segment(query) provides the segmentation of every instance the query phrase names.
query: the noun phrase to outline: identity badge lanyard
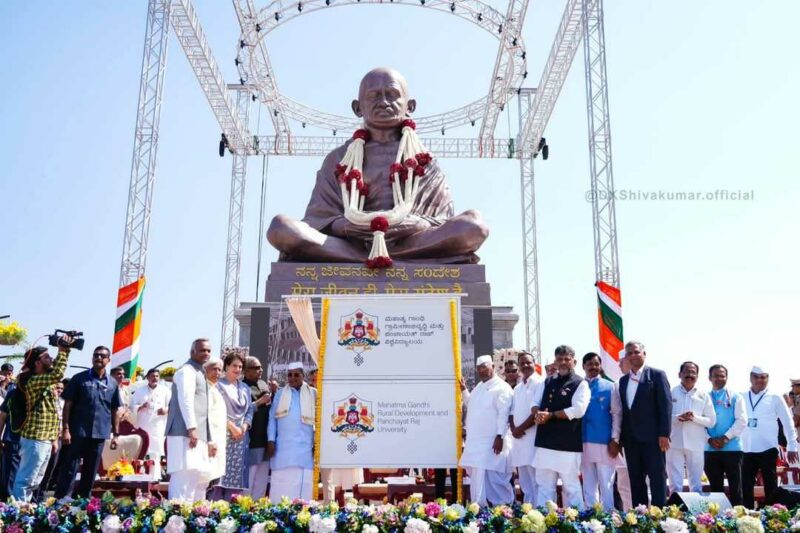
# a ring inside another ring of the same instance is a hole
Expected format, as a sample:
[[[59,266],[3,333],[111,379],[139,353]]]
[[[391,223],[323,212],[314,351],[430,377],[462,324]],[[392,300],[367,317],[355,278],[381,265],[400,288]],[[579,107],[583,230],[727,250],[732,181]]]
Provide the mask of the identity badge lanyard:
[[[752,414],[755,415],[755,410],[760,403],[766,395],[766,390],[764,390],[760,398],[753,404],[752,392],[748,391],[749,402],[751,406]],[[753,428],[757,427],[757,418],[754,416],[748,420],[748,427],[753,427]]]

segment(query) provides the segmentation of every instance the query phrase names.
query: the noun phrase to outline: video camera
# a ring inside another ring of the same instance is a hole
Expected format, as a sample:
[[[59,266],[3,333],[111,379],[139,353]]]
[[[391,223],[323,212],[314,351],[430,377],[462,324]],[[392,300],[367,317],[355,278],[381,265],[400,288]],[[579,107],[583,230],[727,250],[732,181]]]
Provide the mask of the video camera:
[[[83,332],[72,330],[73,331],[56,329],[53,335],[49,335],[49,345],[56,347],[61,347],[72,348],[81,351],[84,346],[85,339],[82,338]],[[63,341],[63,336],[68,336],[72,337],[72,341],[69,345]]]

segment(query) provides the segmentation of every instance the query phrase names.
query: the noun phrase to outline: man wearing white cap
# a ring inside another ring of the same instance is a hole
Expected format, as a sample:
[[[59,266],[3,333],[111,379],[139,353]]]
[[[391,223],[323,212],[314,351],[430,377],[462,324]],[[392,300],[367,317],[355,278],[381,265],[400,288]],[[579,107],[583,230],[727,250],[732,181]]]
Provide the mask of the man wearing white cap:
[[[510,483],[511,469],[508,460],[510,441],[507,429],[513,394],[510,386],[495,374],[492,356],[482,355],[476,359],[476,372],[480,380],[471,393],[467,406],[466,430],[467,436],[460,464],[469,471],[471,500],[481,505],[492,504],[511,504],[515,497]]]
[[[299,362],[289,364],[287,375],[288,384],[276,392],[269,415],[267,453],[271,460],[272,475],[269,496],[273,501],[278,501],[284,496],[294,499],[299,498],[307,500],[312,499],[313,475],[313,452],[316,394],[316,389],[305,383],[303,365]]]
[[[744,394],[747,423],[742,439],[744,451],[742,473],[743,501],[744,506],[751,509],[754,507],[754,489],[756,474],[760,469],[763,479],[765,496],[768,501],[777,486],[776,462],[778,455],[778,419],[782,423],[787,439],[788,461],[795,464],[798,460],[798,448],[797,437],[790,412],[782,397],[768,391],[769,373],[759,366],[753,366],[750,375],[751,388]]]

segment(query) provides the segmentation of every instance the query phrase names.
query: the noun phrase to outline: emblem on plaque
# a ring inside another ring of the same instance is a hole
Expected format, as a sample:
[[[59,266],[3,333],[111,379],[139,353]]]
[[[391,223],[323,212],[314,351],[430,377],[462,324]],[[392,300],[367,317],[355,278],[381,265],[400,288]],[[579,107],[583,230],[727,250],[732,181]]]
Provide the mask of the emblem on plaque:
[[[365,360],[363,354],[367,351],[380,344],[379,336],[380,332],[378,325],[378,317],[365,313],[362,309],[358,309],[351,314],[343,316],[340,321],[341,326],[338,331],[339,340],[338,345],[342,346],[354,353],[354,362],[357,366],[361,366]]]
[[[331,431],[348,440],[347,449],[349,453],[354,454],[358,448],[356,442],[359,439],[374,431],[374,417],[372,411],[372,402],[360,398],[352,393],[349,397],[335,402],[332,416],[331,417],[332,422]]]

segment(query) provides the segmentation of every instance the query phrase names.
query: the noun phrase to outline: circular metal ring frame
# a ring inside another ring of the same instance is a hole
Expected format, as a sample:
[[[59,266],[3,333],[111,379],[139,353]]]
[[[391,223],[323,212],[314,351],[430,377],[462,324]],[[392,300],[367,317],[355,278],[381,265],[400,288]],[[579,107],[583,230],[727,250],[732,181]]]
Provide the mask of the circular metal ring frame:
[[[494,94],[500,96],[494,105],[503,106],[514,91],[522,85],[527,70],[523,41],[518,27],[494,8],[479,0],[330,0],[285,1],[274,0],[258,12],[258,20],[251,20],[243,24],[237,63],[240,76],[244,83],[254,86],[257,98],[264,103],[282,110],[286,116],[304,125],[313,125],[324,129],[349,131],[361,127],[361,120],[356,117],[349,117],[323,112],[291,99],[277,91],[271,76],[272,69],[266,56],[261,53],[261,47],[267,48],[263,41],[269,33],[280,26],[301,16],[334,7],[363,4],[400,5],[412,7],[421,7],[451,14],[479,26],[501,42],[500,55],[497,62],[499,66]],[[464,106],[438,114],[414,118],[420,133],[432,132],[476,122],[482,118],[488,104],[489,96],[485,96]]]

